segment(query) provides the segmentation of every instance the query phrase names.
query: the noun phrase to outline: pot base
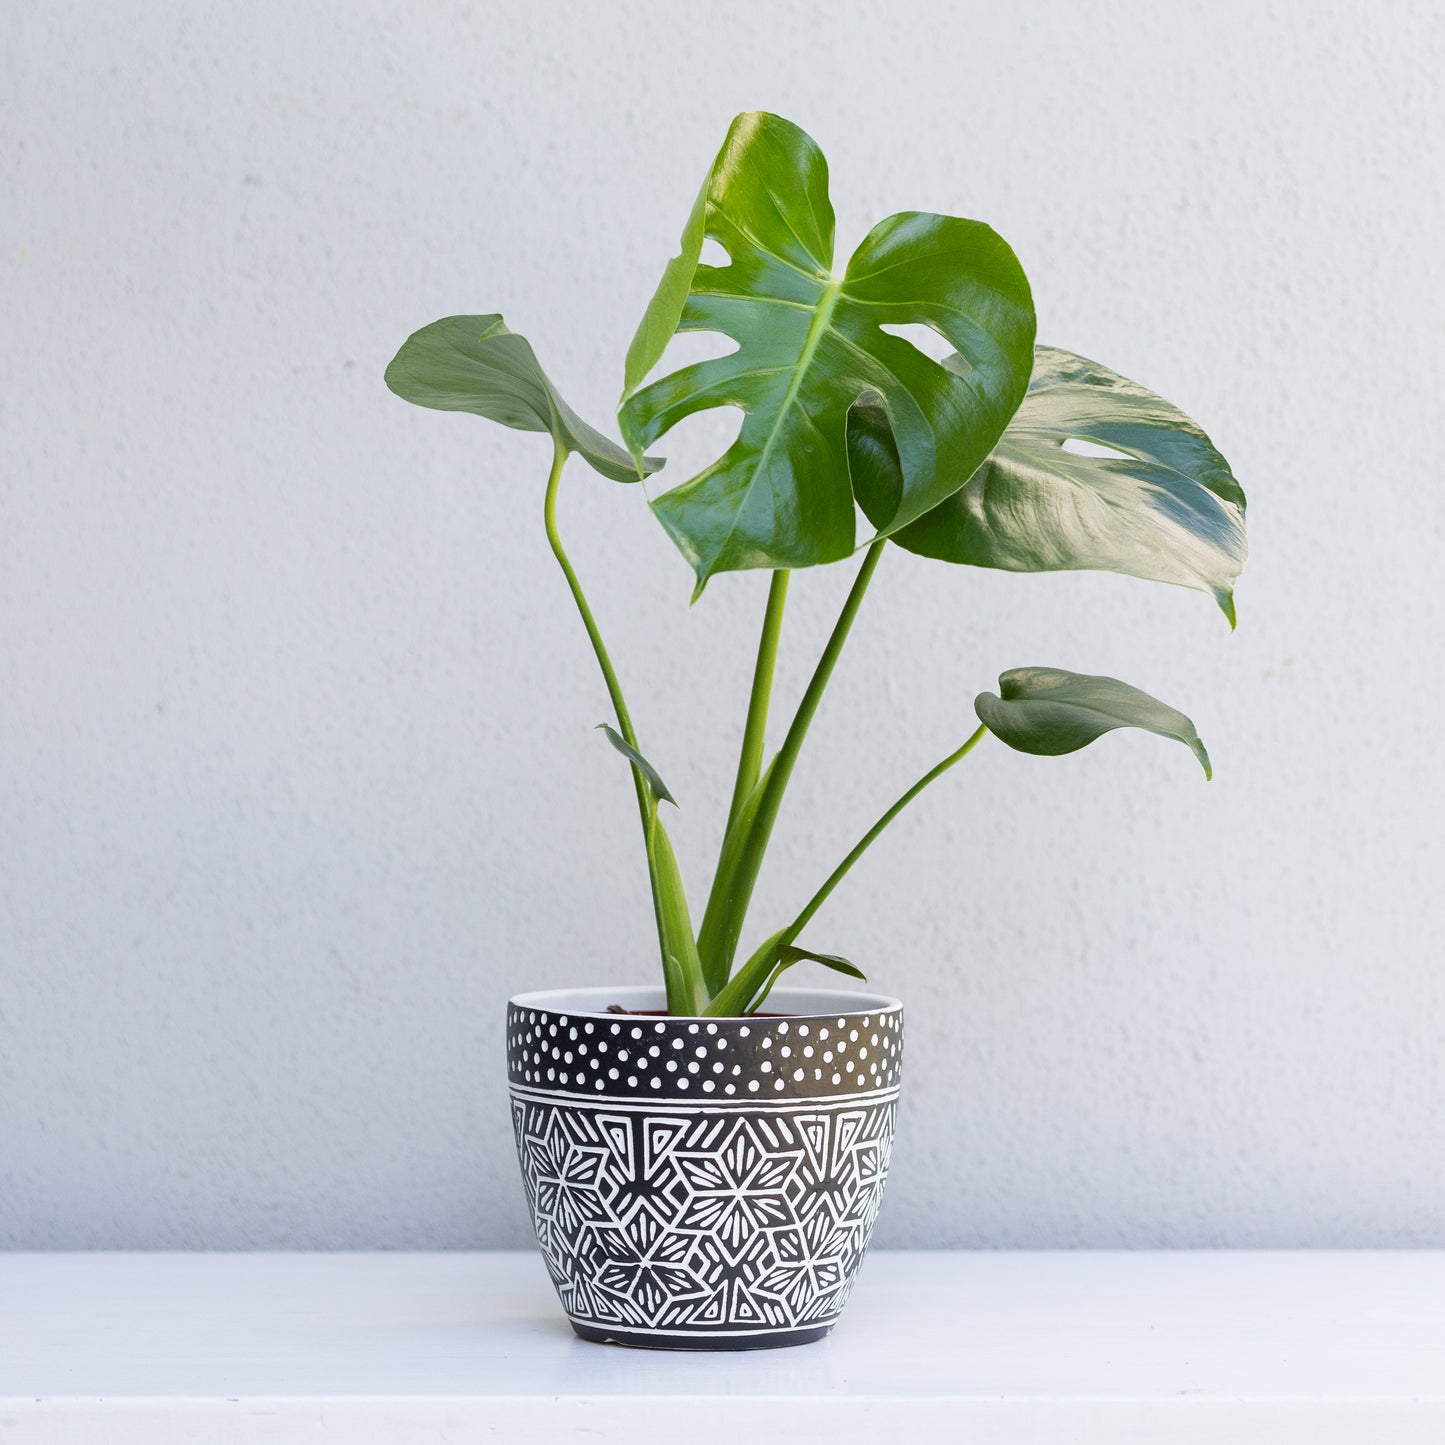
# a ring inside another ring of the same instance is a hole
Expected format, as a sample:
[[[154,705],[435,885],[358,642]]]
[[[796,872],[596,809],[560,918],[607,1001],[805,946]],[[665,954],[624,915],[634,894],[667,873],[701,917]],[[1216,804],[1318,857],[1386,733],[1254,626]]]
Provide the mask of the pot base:
[[[581,1338],[589,1342],[644,1349],[701,1352],[725,1352],[780,1348],[817,1342],[829,1334],[834,1322],[804,1328],[761,1334],[698,1333],[672,1334],[657,1332],[639,1332],[607,1326],[587,1325],[571,1319],[572,1330]]]

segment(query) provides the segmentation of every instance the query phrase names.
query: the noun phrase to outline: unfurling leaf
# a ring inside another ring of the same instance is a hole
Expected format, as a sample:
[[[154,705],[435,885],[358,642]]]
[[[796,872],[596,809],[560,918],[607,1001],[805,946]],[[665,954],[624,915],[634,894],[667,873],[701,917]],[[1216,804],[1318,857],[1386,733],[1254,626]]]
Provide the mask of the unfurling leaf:
[[[580,419],[564,402],[542,370],[527,339],[506,329],[500,314],[451,317],[433,323],[410,335],[387,368],[384,381],[395,394],[414,404],[440,410],[469,412],[517,429],[548,433],[568,451],[580,454],[596,471],[618,482],[637,481],[638,467],[623,449]],[[650,472],[662,467],[661,459],[643,459],[643,470]]]
[[[651,819],[648,835],[648,851],[653,873],[657,922],[662,950],[666,994],[669,1014],[675,1015],[701,1015],[707,1003],[707,991],[704,985],[683,882],[672,845],[659,816]]]
[[[756,1012],[785,970],[798,962],[811,961],[865,981],[867,976],[848,960],[837,955],[817,953],[794,945],[781,942],[789,930],[781,930],[765,940],[708,1005],[706,1013],[711,1016],[731,1017]]]
[[[994,446],[1027,390],[1036,322],[1028,283],[1012,250],[988,225],[955,217],[914,212],[892,215],[873,228],[840,274],[834,270],[834,221],[823,154],[803,130],[776,116],[755,111],[735,118],[629,351],[619,422],[634,456],[685,417],[714,407],[741,407],[745,417],[734,445],[702,472],[653,500],[652,507],[696,572],[699,587],[716,572],[749,568],[793,568],[840,560],[856,549],[855,494],[847,442],[849,409],[868,394],[888,418],[902,464],[896,503],[888,517],[869,517],[882,534],[894,532],[931,510],[968,479]],[[644,384],[675,331],[718,331],[739,343],[731,355],[696,363]],[[911,324],[929,326],[961,355],[946,367],[885,328]],[[714,267],[699,261],[706,237],[726,250],[729,264]]]
[[[1228,464],[1201,428],[1182,411],[1145,388],[1086,358],[1055,348],[1039,346],[1028,394],[984,465],[943,503],[895,536],[898,545],[927,557],[1012,571],[1106,570],[1209,592],[1234,624],[1233,586],[1246,561],[1245,497]],[[889,473],[876,410],[855,417],[855,449],[882,478],[859,493],[861,505],[874,522],[898,484]],[[1116,455],[1092,455],[1064,449],[1067,442],[1088,444]]]
[[[1000,675],[1000,694],[981,693],[974,702],[979,719],[1006,744],[1021,752],[1049,756],[1066,754],[1080,749],[1107,732],[1123,727],[1140,728],[1185,744],[1199,760],[1208,779],[1213,775],[1209,757],[1190,718],[1134,687],[1109,677],[1084,675],[1051,668],[1024,667]]]
[[[677,806],[676,801],[668,790],[654,767],[614,729],[608,723],[597,724],[597,729],[603,731],[616,750],[629,760],[641,772],[657,798]]]
[[[817,953],[792,945],[788,945],[780,950],[779,959],[786,966],[802,961],[813,961],[839,972],[866,981],[866,974],[848,960],[838,955]]]

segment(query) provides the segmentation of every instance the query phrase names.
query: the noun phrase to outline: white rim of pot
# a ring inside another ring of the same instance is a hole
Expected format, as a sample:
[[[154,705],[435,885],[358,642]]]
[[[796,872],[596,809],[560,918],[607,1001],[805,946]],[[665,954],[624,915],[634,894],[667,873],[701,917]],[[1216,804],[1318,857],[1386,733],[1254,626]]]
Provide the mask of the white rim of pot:
[[[652,1011],[666,1009],[665,990],[659,985],[623,985],[535,991],[515,995],[508,1001],[514,1007],[616,1022],[617,1014],[607,1012],[610,1004],[632,1011]],[[806,1019],[876,1014],[904,1008],[899,998],[850,990],[775,988],[768,994],[761,1013]],[[711,1017],[710,1021],[718,1023],[743,1016]]]

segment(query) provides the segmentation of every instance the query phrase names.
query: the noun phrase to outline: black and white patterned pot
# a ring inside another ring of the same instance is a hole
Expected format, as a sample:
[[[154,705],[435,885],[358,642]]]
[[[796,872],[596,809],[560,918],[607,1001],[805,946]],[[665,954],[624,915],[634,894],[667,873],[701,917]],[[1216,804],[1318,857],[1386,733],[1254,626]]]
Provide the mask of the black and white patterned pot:
[[[507,1035],[512,1118],[525,1187],[541,1252],[572,1325],[584,1339],[658,1348],[745,1349],[805,1343],[828,1333],[843,1307],[874,1228],[889,1163],[901,1062],[902,1007],[896,1000],[851,992],[774,990],[767,1005],[783,1017],[700,1019],[607,1013],[609,1004],[639,1011],[664,1007],[660,989],[603,988],[524,994],[509,1001]]]

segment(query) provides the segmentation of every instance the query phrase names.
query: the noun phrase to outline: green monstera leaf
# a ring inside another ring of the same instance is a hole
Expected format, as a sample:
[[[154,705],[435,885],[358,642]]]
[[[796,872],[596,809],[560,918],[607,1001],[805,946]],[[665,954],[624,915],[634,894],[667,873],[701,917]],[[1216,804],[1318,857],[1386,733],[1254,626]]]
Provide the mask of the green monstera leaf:
[[[1140,728],[1185,744],[1196,755],[1208,779],[1213,774],[1208,754],[1190,718],[1136,688],[1110,677],[1078,674],[1054,668],[1024,666],[1001,674],[999,694],[981,693],[974,702],[979,721],[1016,751],[1052,757],[1077,751],[1108,732],[1123,727]]]
[[[887,417],[900,463],[899,491],[890,516],[869,518],[883,534],[897,531],[935,508],[982,464],[1025,395],[1032,366],[1035,317],[1027,279],[1009,246],[985,224],[948,216],[906,211],[881,221],[860,244],[841,275],[834,272],[834,221],[823,155],[803,130],[772,114],[747,112],[734,121],[628,353],[620,425],[634,457],[687,415],[725,405],[743,409],[742,429],[732,447],[703,471],[652,501],[653,509],[696,572],[699,588],[716,572],[749,568],[793,568],[839,560],[856,549],[855,496],[847,443],[849,411],[865,396]],[[738,343],[733,354],[692,364],[645,385],[645,380],[676,331],[717,331]],[[959,358],[947,368],[886,327],[929,326],[955,348]],[[707,237],[727,251],[728,265],[712,266],[699,261]]]
[[[1234,625],[1233,586],[1246,561],[1245,496],[1226,461],[1195,422],[1168,401],[1097,363],[1060,349],[1039,346],[1028,394],[985,464],[941,505],[895,535],[897,544],[927,557],[1013,571],[1106,570],[1210,592]],[[865,407],[852,417],[854,448],[868,468],[858,496],[871,521],[888,515],[901,486],[898,463],[888,463],[887,419],[877,407]],[[1118,456],[1089,455],[1063,449],[1070,440],[1107,448]]]
[[[547,432],[569,452],[580,454],[595,470],[615,481],[638,481],[640,469],[627,452],[579,418],[563,400],[543,372],[528,340],[508,330],[499,314],[447,317],[420,329],[408,338],[386,369],[385,382],[396,395],[414,404],[438,410],[469,412],[521,430]],[[644,473],[660,469],[662,460],[647,458],[642,463]]]

